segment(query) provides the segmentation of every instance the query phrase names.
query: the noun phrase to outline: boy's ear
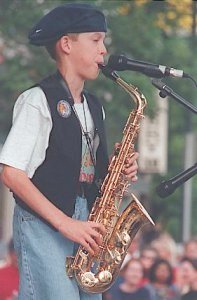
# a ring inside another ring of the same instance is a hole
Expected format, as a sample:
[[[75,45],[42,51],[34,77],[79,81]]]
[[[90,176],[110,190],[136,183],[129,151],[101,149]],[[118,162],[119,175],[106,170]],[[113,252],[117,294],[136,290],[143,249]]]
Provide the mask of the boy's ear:
[[[59,41],[59,44],[63,52],[66,52],[64,53],[69,54],[71,49],[71,41],[68,36],[65,35],[61,37]]]

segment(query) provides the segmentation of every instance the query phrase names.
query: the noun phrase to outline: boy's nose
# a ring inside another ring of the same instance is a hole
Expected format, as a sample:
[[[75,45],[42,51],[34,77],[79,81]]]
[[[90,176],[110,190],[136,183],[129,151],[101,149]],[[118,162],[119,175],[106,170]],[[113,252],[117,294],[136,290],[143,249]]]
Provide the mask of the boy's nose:
[[[105,55],[107,54],[107,50],[104,44],[103,44],[100,50],[100,54],[104,56]]]

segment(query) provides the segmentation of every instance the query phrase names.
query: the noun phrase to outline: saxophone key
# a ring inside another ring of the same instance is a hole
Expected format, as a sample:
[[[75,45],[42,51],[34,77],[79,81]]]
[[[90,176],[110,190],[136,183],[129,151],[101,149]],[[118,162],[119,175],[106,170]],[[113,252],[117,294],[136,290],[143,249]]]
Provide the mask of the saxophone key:
[[[120,253],[116,250],[115,251],[114,256],[115,262],[118,266],[121,262],[122,260],[122,257]]]
[[[95,286],[96,282],[97,284],[99,280],[98,280],[92,272],[86,272],[83,274],[81,274],[81,280],[84,286],[88,287],[92,287]]]
[[[121,234],[121,241],[124,246],[126,246],[130,244],[131,240],[130,235],[125,231],[124,230]]]
[[[105,270],[101,271],[98,275],[98,277],[99,281],[103,283],[108,284],[112,281],[112,277],[113,279],[111,272],[108,271],[108,270]]]

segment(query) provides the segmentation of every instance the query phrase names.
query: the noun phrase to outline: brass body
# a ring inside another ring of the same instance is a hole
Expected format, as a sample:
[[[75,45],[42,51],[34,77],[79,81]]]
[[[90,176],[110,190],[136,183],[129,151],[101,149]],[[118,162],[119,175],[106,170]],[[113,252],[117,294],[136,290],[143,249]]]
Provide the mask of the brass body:
[[[107,175],[101,187],[100,194],[96,199],[88,220],[103,224],[107,232],[103,239],[103,243],[98,254],[93,256],[88,253],[81,245],[75,257],[67,257],[66,264],[67,273],[69,277],[75,277],[80,288],[88,293],[101,293],[108,289],[114,282],[119,273],[120,269],[129,247],[137,231],[146,223],[154,223],[148,213],[133,194],[131,194],[131,202],[120,215],[119,208],[125,191],[129,184],[129,179],[122,173],[126,159],[132,156],[134,152],[134,143],[137,137],[140,126],[140,122],[143,117],[143,110],[146,105],[146,100],[136,87],[127,83],[119,77],[115,80],[123,89],[127,91],[135,102],[136,108],[130,114],[123,132],[123,138],[119,148],[114,155],[109,166]]]

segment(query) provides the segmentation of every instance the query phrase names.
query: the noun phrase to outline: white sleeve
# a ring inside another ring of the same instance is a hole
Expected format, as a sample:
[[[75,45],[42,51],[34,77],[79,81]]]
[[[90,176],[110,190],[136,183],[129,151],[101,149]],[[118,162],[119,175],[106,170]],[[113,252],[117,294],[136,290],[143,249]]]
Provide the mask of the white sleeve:
[[[35,170],[43,161],[45,156],[45,152],[48,146],[49,135],[52,127],[51,117],[50,114],[46,98],[43,92],[40,88],[36,87],[29,90],[20,95],[15,105],[14,109],[13,118],[13,122],[12,127],[6,140],[0,155],[0,163],[4,164],[26,171],[31,178]]]

